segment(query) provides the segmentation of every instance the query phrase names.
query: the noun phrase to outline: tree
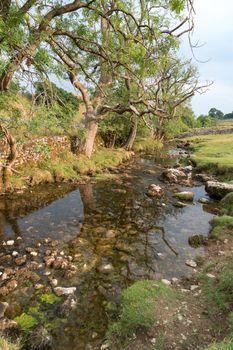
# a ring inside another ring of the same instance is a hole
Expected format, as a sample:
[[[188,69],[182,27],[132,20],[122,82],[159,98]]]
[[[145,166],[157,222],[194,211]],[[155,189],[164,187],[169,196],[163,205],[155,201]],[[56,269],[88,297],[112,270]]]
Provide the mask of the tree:
[[[211,108],[208,113],[209,116],[215,119],[223,119],[224,117],[224,113],[221,111],[215,108]]]
[[[121,1],[116,2],[101,1],[99,8],[102,17],[97,19],[97,24],[87,31],[83,30],[81,36],[78,30],[63,29],[54,31],[47,41],[56,55],[56,60],[60,66],[66,65],[69,78],[72,83],[81,93],[82,98],[86,107],[85,120],[86,137],[80,144],[80,151],[89,157],[92,153],[95,136],[97,132],[99,122],[109,113],[117,113],[121,115],[125,113],[134,114],[138,116],[143,113],[148,113],[149,104],[144,95],[148,97],[148,81],[153,76],[154,82],[158,84],[160,64],[160,59],[164,59],[171,49],[175,50],[179,43],[179,37],[186,32],[191,30],[191,26],[182,28],[188,23],[188,19],[181,21],[178,15],[184,9],[185,1],[172,1],[168,3],[162,3],[154,8],[142,1],[134,12],[134,1],[125,2]],[[171,13],[176,14],[178,23],[173,29],[169,29],[168,25]],[[87,14],[84,20],[84,25],[91,27],[88,23],[93,23],[93,16]],[[164,7],[168,11],[166,17],[163,13]]]

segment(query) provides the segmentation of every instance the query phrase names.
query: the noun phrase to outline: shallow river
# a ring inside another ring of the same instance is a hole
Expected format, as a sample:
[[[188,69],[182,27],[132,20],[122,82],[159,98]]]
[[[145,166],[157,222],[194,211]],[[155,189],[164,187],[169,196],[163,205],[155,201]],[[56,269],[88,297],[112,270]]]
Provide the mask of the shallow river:
[[[17,200],[0,200],[0,237],[1,241],[15,240],[15,246],[5,248],[8,253],[15,250],[25,255],[25,247],[37,247],[38,255],[34,260],[42,263],[46,248],[43,244],[36,245],[47,238],[58,241],[57,254],[72,256],[72,262],[77,268],[77,272],[71,276],[60,270],[51,270],[40,264],[37,272],[45,285],[51,276],[57,278],[59,287],[77,286],[76,294],[77,304],[52,332],[54,337],[52,350],[85,350],[101,343],[109,319],[114,312],[121,290],[137,279],[148,278],[167,278],[187,276],[192,273],[192,268],[185,265],[185,260],[204,254],[204,248],[193,249],[188,243],[188,237],[194,234],[201,233],[207,236],[209,229],[209,221],[213,216],[210,206],[199,204],[198,199],[206,196],[204,187],[198,184],[192,188],[177,186],[181,190],[192,190],[195,194],[194,203],[182,208],[174,207],[175,200],[172,195],[175,188],[161,183],[166,189],[164,197],[159,201],[151,199],[145,194],[149,183],[160,183],[159,179],[162,169],[153,159],[138,158],[120,174],[116,180],[85,184],[75,188],[69,185],[41,187]],[[35,305],[35,294],[26,290],[27,297],[18,290],[4,299],[21,304],[18,312],[27,311],[29,305]],[[59,317],[58,305],[49,305],[47,313],[49,318],[53,320]],[[45,274],[49,269],[50,277]]]

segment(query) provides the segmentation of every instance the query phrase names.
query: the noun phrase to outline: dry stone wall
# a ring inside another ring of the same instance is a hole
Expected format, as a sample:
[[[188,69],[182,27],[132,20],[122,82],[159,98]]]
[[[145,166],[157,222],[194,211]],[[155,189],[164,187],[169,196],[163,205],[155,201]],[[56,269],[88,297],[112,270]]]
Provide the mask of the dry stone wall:
[[[65,136],[55,136],[51,137],[43,137],[39,138],[31,139],[23,143],[17,142],[17,158],[14,167],[21,165],[27,162],[32,162],[37,163],[39,160],[48,159],[55,156],[61,152],[65,150],[70,149],[70,139]],[[6,143],[4,139],[0,139],[0,161],[4,162],[9,153],[8,145]]]

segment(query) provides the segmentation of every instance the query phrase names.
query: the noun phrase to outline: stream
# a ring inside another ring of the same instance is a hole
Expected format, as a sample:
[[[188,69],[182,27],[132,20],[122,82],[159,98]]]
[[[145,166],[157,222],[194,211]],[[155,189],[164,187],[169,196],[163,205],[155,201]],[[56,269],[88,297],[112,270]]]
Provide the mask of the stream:
[[[193,269],[185,264],[186,260],[191,259],[204,254],[204,247],[192,248],[187,239],[192,235],[201,233],[207,237],[210,227],[209,222],[213,215],[215,204],[205,205],[198,202],[199,199],[207,196],[203,185],[198,183],[193,187],[166,185],[158,180],[163,168],[153,157],[136,157],[129,165],[124,165],[115,179],[84,184],[77,187],[67,184],[41,186],[15,199],[0,199],[0,243],[2,247],[0,255],[0,272],[7,268],[16,267],[23,279],[13,291],[1,298],[10,304],[7,316],[13,318],[34,307],[35,317],[39,317],[40,322],[50,329],[53,336],[52,350],[77,350],[98,349],[103,340],[109,320],[115,314],[121,290],[139,279],[167,278],[166,279],[186,277],[193,273]],[[50,280],[56,279],[61,287],[76,287],[75,298],[75,306],[61,309],[61,302],[45,304],[40,298],[41,293],[51,293]],[[189,204],[182,208],[176,207],[173,192],[178,189],[191,191],[195,193],[194,203]],[[165,187],[165,194],[161,200],[152,199],[146,195],[147,187],[153,183]],[[45,258],[52,256],[59,257],[64,266],[50,267],[45,265]],[[13,251],[26,258],[25,264],[15,266]],[[37,253],[33,257],[24,249],[29,247]],[[34,281],[28,273],[28,269],[38,276]],[[15,240],[12,246],[4,245],[8,240]],[[34,288],[36,283],[41,285],[41,289]],[[9,275],[15,276],[10,270]]]

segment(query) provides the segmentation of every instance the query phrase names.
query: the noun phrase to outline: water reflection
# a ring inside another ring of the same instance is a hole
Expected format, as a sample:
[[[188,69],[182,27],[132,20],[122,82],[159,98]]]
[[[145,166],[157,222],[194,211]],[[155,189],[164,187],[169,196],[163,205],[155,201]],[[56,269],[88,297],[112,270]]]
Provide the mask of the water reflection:
[[[98,333],[97,339],[104,334],[109,315],[111,302],[117,300],[120,290],[136,280],[142,278],[164,278],[179,277],[190,273],[192,269],[185,265],[185,260],[203,252],[203,248],[193,249],[188,244],[188,237],[193,234],[200,233],[206,235],[209,230],[208,221],[212,218],[212,214],[204,211],[202,205],[196,201],[205,195],[204,187],[196,187],[192,189],[195,193],[195,204],[191,204],[181,209],[173,206],[173,199],[171,189],[167,187],[162,202],[147,197],[146,190],[150,183],[160,183],[158,176],[161,170],[152,160],[139,159],[129,170],[126,169],[121,180],[82,185],[77,189],[68,186],[60,187],[55,186],[38,189],[37,193],[25,195],[20,203],[13,203],[11,199],[1,203],[0,220],[0,239],[4,240],[12,238],[23,237],[18,242],[18,250],[22,250],[29,245],[35,245],[44,238],[48,238],[59,240],[59,249],[63,249],[67,255],[72,256],[73,262],[78,268],[76,273],[70,277],[63,275],[58,271],[52,272],[63,286],[75,285],[77,289],[78,307],[70,312],[64,332],[57,331],[54,349],[85,349],[86,344],[92,341],[93,331]],[[105,270],[107,264],[109,271]]]

